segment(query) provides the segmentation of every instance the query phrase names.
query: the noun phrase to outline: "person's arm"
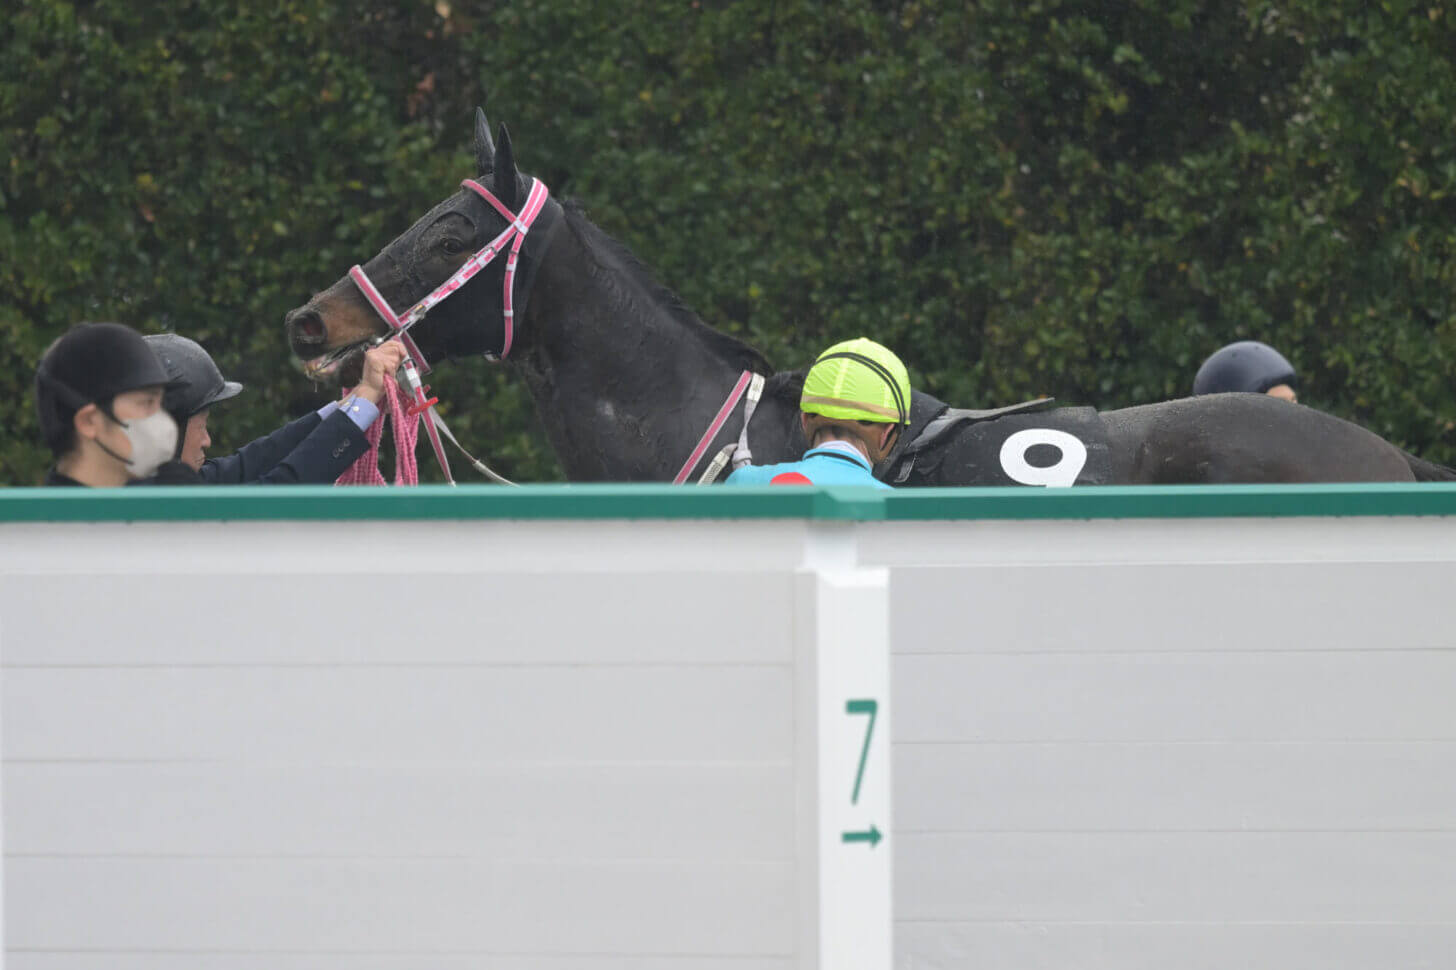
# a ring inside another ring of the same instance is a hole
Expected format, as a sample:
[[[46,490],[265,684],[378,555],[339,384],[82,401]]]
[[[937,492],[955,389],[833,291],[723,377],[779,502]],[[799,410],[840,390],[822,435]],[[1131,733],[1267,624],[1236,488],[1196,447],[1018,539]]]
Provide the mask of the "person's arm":
[[[288,455],[265,474],[255,480],[257,484],[331,484],[368,450],[368,442],[364,432],[368,425],[360,426],[355,419],[367,415],[371,420],[378,415],[378,410],[370,402],[362,401],[356,403],[359,411],[339,409],[329,416]]]
[[[206,460],[198,473],[206,484],[239,484],[255,481],[272,469],[302,443],[327,415],[337,410],[337,404],[332,402],[316,412],[304,416],[263,437],[256,439],[232,455]]]
[[[253,445],[267,441],[267,450],[256,452],[246,466],[238,465],[222,466],[227,459],[219,459],[218,478],[208,479],[211,483],[276,484],[307,483],[328,484],[336,480],[369,447],[363,433],[378,417],[378,404],[383,399],[385,379],[399,367],[406,354],[398,341],[391,341],[367,351],[361,381],[351,397],[340,404],[330,404]],[[289,431],[287,438],[281,437],[283,431]]]

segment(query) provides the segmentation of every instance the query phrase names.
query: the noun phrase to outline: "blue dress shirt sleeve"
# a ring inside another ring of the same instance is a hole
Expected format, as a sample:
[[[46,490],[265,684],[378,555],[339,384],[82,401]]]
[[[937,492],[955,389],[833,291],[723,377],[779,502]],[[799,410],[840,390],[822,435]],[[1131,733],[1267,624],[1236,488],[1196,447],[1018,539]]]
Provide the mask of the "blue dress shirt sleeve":
[[[322,419],[327,419],[332,412],[340,410],[344,411],[359,430],[367,430],[375,421],[378,417],[380,412],[378,406],[366,399],[352,396],[341,402],[331,402],[318,409],[315,413]]]

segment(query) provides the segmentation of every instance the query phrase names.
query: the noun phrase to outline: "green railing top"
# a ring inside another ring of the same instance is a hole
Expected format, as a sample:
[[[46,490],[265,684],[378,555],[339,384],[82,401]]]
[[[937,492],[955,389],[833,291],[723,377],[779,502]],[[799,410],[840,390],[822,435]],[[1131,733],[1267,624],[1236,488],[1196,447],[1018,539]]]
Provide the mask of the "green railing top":
[[[263,487],[156,487],[98,490],[71,488],[0,489],[0,523],[53,522],[376,520],[791,519],[858,521],[1456,515],[1456,484],[1383,484],[1097,487],[1065,489],[1011,488],[965,488],[882,490],[863,488],[704,488],[663,485],[537,485],[517,488],[477,485],[403,488]]]

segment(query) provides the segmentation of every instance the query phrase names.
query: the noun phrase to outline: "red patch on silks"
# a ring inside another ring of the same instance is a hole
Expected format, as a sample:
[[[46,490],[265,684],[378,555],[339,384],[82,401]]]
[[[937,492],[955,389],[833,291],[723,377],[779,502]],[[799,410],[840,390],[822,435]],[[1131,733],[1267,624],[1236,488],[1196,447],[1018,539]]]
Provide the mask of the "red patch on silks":
[[[770,482],[771,485],[797,485],[812,486],[813,482],[808,478],[802,474],[797,472],[788,472],[775,475]]]

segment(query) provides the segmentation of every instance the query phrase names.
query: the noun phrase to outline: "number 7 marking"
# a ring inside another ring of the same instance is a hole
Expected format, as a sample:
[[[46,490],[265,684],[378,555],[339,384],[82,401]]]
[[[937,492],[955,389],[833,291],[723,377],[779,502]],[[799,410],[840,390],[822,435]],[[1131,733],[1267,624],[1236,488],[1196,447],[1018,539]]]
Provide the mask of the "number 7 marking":
[[[877,701],[873,699],[861,699],[846,701],[846,713],[850,715],[863,714],[869,714],[868,724],[856,775],[852,798],[852,805],[857,803],[864,771],[873,733],[878,707]]]

